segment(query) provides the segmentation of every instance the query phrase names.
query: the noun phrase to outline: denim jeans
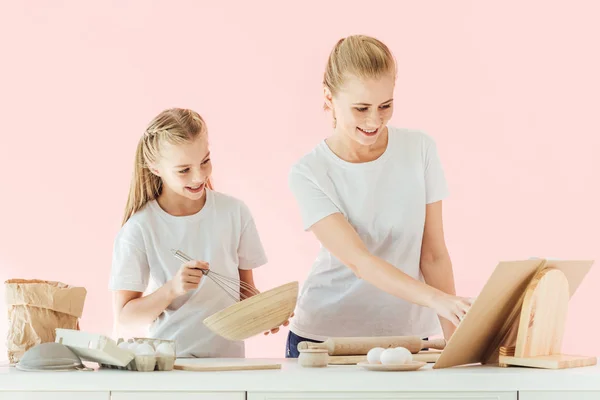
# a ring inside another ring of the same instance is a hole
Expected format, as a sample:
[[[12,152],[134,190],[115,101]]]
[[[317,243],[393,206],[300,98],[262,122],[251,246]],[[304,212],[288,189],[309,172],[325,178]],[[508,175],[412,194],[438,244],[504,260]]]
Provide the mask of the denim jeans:
[[[297,347],[299,342],[306,341],[316,343],[322,343],[319,341],[305,338],[297,335],[291,331],[289,331],[287,339],[286,348],[286,358],[298,358],[299,354]]]
[[[321,343],[323,342],[302,337],[297,335],[291,331],[289,331],[286,344],[286,358],[298,358],[299,354],[297,347],[299,342],[306,341],[316,343]],[[423,351],[427,351],[429,349],[424,348]],[[423,338],[423,340],[428,340],[428,338]]]

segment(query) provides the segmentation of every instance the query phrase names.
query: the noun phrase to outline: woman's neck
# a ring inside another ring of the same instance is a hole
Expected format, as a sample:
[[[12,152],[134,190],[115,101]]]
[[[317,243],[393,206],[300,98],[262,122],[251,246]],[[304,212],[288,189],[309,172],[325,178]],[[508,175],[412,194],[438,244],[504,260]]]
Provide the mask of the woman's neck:
[[[354,140],[344,133],[334,131],[333,135],[326,139],[326,143],[333,153],[344,161],[352,163],[361,163],[373,161],[380,157],[386,150],[388,142],[388,129],[386,126],[375,143],[371,145],[364,145]]]
[[[165,187],[157,199],[157,202],[164,211],[174,216],[187,216],[196,214],[206,205],[206,187],[205,189],[202,198],[197,200],[192,200],[178,194]]]

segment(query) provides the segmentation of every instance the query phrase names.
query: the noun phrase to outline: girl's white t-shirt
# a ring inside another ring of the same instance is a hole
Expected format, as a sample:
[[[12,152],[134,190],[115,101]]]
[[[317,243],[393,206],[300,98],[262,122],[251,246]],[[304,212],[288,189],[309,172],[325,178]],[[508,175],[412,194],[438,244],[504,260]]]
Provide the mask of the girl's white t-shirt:
[[[320,220],[334,213],[342,213],[354,228],[371,253],[385,260],[412,277],[424,281],[420,269],[420,257],[425,219],[426,204],[439,201],[448,195],[447,185],[434,140],[424,133],[388,126],[388,144],[384,153],[374,161],[362,163],[346,162],[334,154],[324,140],[293,166],[289,174],[289,185],[298,204],[305,231]],[[441,333],[439,320],[434,310],[411,303],[391,295],[360,279],[322,245],[310,272],[302,287],[290,329],[297,335],[314,340],[325,340],[329,337],[352,336],[381,336],[412,335],[427,337]]]
[[[151,293],[173,278],[183,264],[173,256],[171,249],[180,250],[192,258],[208,262],[211,270],[239,281],[239,269],[252,269],[265,264],[267,260],[254,220],[248,207],[240,200],[207,188],[205,206],[196,214],[189,216],[174,216],[164,211],[156,201],[149,202],[144,208],[133,215],[120,230],[115,240],[110,281],[110,290],[127,290]],[[230,341],[215,334],[203,324],[203,320],[214,313],[233,304],[234,300],[205,275],[198,288],[174,300],[149,328],[148,337],[175,340],[178,357],[245,357],[244,341]]]

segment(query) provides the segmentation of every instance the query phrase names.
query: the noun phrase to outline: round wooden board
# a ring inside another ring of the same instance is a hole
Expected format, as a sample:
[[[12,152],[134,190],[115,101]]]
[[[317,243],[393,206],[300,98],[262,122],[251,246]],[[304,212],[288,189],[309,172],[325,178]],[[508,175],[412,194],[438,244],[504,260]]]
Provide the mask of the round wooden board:
[[[409,363],[405,364],[394,365],[376,364],[371,364],[366,361],[362,361],[357,363],[357,365],[368,370],[377,371],[416,371],[428,363],[424,362],[418,361],[413,361]]]

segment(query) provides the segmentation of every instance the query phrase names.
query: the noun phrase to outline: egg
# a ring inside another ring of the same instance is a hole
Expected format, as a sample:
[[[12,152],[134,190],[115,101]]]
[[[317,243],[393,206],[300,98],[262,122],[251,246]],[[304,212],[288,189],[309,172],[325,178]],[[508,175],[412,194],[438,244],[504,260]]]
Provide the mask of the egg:
[[[370,349],[367,354],[367,359],[368,363],[373,364],[379,364],[381,363],[380,358],[381,354],[385,349],[381,347],[377,347]]]
[[[388,348],[383,351],[380,356],[380,360],[382,364],[387,365],[400,365],[409,362],[407,355],[403,348]]]
[[[169,343],[164,342],[158,345],[156,349],[156,355],[165,356],[175,356],[175,352],[173,346]]]
[[[133,342],[129,343],[128,344],[128,348],[133,351],[137,348],[138,344],[139,343]]]
[[[143,344],[138,344],[136,348],[135,349],[135,354],[138,355],[154,355],[154,350],[152,346],[150,344],[146,343],[141,343]]]
[[[129,349],[129,343],[124,341],[120,343],[119,343],[118,347],[125,350]]]
[[[407,348],[401,347],[396,347],[396,350],[401,352],[403,353],[405,357],[405,362],[403,363],[408,363],[412,362],[413,359],[412,354]]]

